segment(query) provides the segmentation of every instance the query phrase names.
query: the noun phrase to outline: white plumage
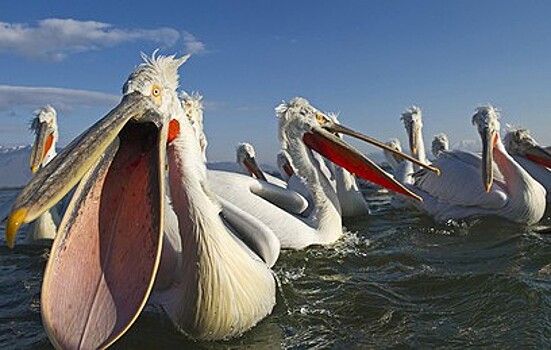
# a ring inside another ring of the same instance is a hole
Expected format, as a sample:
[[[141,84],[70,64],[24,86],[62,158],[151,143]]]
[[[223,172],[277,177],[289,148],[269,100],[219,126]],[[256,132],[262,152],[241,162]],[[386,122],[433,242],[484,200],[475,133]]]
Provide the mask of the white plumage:
[[[59,137],[57,119],[57,113],[52,106],[48,105],[35,111],[35,116],[31,123],[31,129],[36,135],[31,154],[30,162],[31,170],[35,172],[50,162],[57,155],[56,148]],[[63,209],[64,203],[60,203],[50,209],[39,217],[33,222],[29,224],[28,233],[24,243],[30,244],[43,243],[49,244],[55,237],[58,226],[61,220],[61,214]]]
[[[431,146],[431,150],[434,157],[437,158],[444,152],[449,150],[449,141],[447,135],[443,133],[441,133],[434,136]]]
[[[499,124],[497,111],[491,106],[479,107],[473,118],[473,122],[477,127],[485,145],[483,157],[468,152],[458,151],[452,151],[444,152],[433,164],[441,170],[441,176],[422,170],[416,173],[413,190],[423,198],[424,202],[414,203],[415,206],[431,215],[438,221],[490,215],[497,215],[516,222],[531,224],[540,220],[545,210],[545,189],[526,172],[506,151],[499,137]]]
[[[547,202],[551,202],[551,155],[550,151],[540,146],[536,140],[531,136],[528,129],[520,128],[508,131],[503,140],[506,149],[519,164],[537,181],[544,186],[547,192]]]
[[[148,59],[130,78],[134,81],[142,81],[139,85],[124,90],[128,94],[135,90],[147,92],[152,83],[163,87],[162,105],[167,114],[179,124],[179,131],[169,145],[168,152],[170,191],[174,213],[166,213],[164,246],[158,280],[163,282],[156,285],[149,302],[161,305],[177,328],[195,338],[212,340],[228,338],[242,334],[270,313],[275,303],[275,281],[268,264],[243,243],[235,234],[239,234],[256,243],[269,265],[273,264],[279,253],[279,243],[275,237],[261,237],[272,234],[262,224],[246,215],[240,216],[238,210],[232,211],[233,216],[224,220],[220,217],[221,207],[216,198],[209,189],[204,160],[206,143],[202,143],[196,129],[182,107],[175,90],[178,81],[177,68],[188,58],[176,59],[172,56],[166,57],[161,56]],[[235,231],[227,221],[240,221],[240,226]]]

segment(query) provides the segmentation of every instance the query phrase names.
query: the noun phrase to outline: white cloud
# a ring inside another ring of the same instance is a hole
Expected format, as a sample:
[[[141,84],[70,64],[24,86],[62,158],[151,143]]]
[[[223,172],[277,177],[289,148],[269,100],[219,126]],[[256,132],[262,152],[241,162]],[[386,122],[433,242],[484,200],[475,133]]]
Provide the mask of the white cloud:
[[[460,150],[472,152],[476,153],[481,151],[481,144],[479,140],[477,140],[465,139],[458,142],[451,147],[451,149],[455,149]]]
[[[40,107],[46,104],[51,104],[57,109],[64,111],[72,110],[80,106],[108,108],[117,104],[120,100],[120,95],[109,94],[84,90],[69,89],[50,87],[34,87],[14,86],[0,85],[0,111],[11,111],[12,107],[35,108]]]
[[[14,53],[29,58],[57,61],[62,61],[68,54],[97,50],[118,45],[125,42],[144,41],[150,41],[161,45],[170,46],[174,45],[180,37],[179,31],[169,28],[147,29],[123,29],[115,28],[111,24],[94,21],[82,21],[71,19],[64,19],[50,18],[38,22],[37,26],[31,26],[21,23],[12,23],[0,22],[0,52]],[[184,32],[184,44],[190,51],[199,52],[204,50],[204,44],[198,41],[190,33]]]
[[[190,33],[186,31],[185,30],[182,34],[185,50],[186,53],[195,54],[206,52],[206,47],[204,43],[198,40],[195,36]]]

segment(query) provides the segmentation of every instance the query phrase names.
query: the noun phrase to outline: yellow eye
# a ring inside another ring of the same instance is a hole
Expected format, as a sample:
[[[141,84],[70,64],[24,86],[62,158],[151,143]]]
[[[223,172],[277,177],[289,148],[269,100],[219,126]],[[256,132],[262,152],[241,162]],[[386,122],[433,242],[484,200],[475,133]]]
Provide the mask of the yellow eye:
[[[157,85],[153,85],[151,89],[151,95],[156,98],[160,97],[161,93],[161,88]]]
[[[318,122],[318,123],[322,124],[326,122],[327,122],[326,118],[324,118],[326,117],[320,114],[318,114],[317,113],[316,118]]]

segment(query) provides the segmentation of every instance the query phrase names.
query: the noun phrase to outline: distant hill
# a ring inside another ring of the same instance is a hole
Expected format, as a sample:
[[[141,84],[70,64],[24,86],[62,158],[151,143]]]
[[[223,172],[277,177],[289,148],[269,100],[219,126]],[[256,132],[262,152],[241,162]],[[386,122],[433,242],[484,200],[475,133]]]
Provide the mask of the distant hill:
[[[31,152],[31,145],[26,146],[8,147],[0,147],[0,188],[16,188],[23,187],[31,179],[32,175],[29,164],[29,160]]]

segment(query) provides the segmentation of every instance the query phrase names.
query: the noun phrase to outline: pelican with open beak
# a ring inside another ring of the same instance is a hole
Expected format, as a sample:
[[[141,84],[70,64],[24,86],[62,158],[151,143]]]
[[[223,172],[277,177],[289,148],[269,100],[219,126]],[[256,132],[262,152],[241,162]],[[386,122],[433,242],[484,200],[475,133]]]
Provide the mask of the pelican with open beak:
[[[276,112],[279,118],[279,131],[282,148],[287,152],[297,175],[301,177],[312,201],[313,208],[306,217],[290,209],[297,192],[274,187],[269,184],[239,175],[221,171],[209,173],[209,181],[218,196],[232,203],[262,222],[274,232],[280,241],[282,248],[301,249],[314,244],[328,245],[337,240],[343,233],[340,205],[335,189],[324,174],[315,160],[314,151],[335,164],[358,176],[404,195],[418,199],[419,197],[400,184],[378,166],[337,135],[344,134],[387,148],[381,143],[342,125],[336,123],[326,115],[315,108],[304,98],[298,97],[277,107]],[[402,157],[412,158],[400,153]]]
[[[58,230],[45,272],[41,296],[42,321],[50,339],[56,348],[105,348],[121,336],[137,318],[149,296],[159,264],[163,230],[165,163],[167,131],[166,125],[174,102],[160,96],[177,88],[177,69],[188,57],[178,59],[173,59],[162,67],[164,74],[159,74],[161,68],[155,59],[148,59],[131,74],[123,89],[123,100],[103,118],[79,136],[48,164],[37,172],[16,200],[6,226],[6,238],[9,246],[13,248],[17,230],[21,224],[32,221],[58,202],[74,186],[79,183]]]

